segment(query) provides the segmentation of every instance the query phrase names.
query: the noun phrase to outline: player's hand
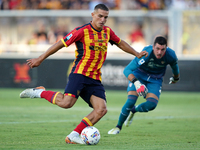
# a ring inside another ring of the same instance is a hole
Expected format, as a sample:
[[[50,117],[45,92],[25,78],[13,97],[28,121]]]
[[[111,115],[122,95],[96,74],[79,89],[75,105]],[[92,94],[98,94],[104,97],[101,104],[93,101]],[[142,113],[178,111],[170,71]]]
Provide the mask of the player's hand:
[[[148,52],[144,51],[139,52],[141,53],[137,53],[139,54],[135,57],[142,58],[143,56],[147,57],[148,56]]]
[[[28,64],[30,68],[38,67],[41,63],[41,60],[40,62],[38,58],[34,58],[32,59],[28,59],[27,62],[27,66]]]
[[[169,83],[170,84],[174,84],[179,81],[179,78],[176,78],[172,77],[168,80],[170,80]]]
[[[148,92],[148,90],[144,84],[141,84],[138,80],[134,82],[134,84],[136,88],[136,90],[139,96],[141,96],[146,97],[146,96]]]

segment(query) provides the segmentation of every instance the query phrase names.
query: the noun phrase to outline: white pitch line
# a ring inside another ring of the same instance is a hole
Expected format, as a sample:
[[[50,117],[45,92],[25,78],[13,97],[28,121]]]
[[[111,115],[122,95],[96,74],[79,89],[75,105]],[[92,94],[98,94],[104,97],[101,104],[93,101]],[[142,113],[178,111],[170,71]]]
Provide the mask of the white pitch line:
[[[151,117],[139,117],[135,116],[134,119],[135,120],[143,120],[141,119],[145,120],[148,119],[146,120],[152,119],[156,120],[165,119],[199,119],[200,117],[200,116],[161,116],[155,117],[149,116]],[[80,119],[71,119],[69,120],[53,120],[39,121],[35,121],[19,122],[0,122],[0,125],[7,124],[27,124],[42,123],[49,123],[64,122],[73,122],[82,120]],[[110,116],[102,118],[102,120],[116,120],[119,118],[115,116]]]

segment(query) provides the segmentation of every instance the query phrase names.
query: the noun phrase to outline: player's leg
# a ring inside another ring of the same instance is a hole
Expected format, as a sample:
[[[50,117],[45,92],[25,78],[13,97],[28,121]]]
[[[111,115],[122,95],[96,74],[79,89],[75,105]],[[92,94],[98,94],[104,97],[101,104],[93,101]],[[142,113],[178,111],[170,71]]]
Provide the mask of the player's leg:
[[[148,93],[146,98],[146,102],[145,102],[133,107],[131,110],[132,113],[141,112],[146,112],[151,111],[155,109],[158,103],[158,97],[154,94],[152,93]]]
[[[118,123],[116,127],[118,127],[121,131],[122,126],[127,118],[129,114],[131,109],[132,109],[136,102],[138,97],[136,92],[134,91],[129,91],[128,94],[127,100],[123,107],[122,108],[118,121]]]
[[[121,110],[121,112],[119,116],[118,122],[115,128],[112,129],[108,131],[108,134],[118,134],[121,130],[124,123],[125,123],[125,127],[127,123],[127,118],[129,115],[130,111],[134,106],[137,100],[138,96],[137,92],[136,91],[135,87],[133,83],[129,82],[129,84],[127,90],[128,94],[126,103],[124,105]],[[129,121],[132,121],[132,117],[131,120]]]
[[[140,104],[132,108],[132,113],[139,112],[146,112],[151,111],[155,109],[158,103],[161,92],[162,83],[162,79],[152,79],[149,81],[151,82],[146,85],[148,89],[148,93],[146,97],[146,102]]]
[[[80,142],[80,138],[79,136],[84,128],[88,126],[92,126],[102,118],[106,113],[107,112],[106,101],[105,91],[103,86],[100,81],[97,81],[93,79],[86,77],[84,81],[85,82],[87,83],[80,93],[80,95],[85,102],[88,103],[89,106],[93,108],[93,111],[81,120],[81,121],[73,131],[66,137],[66,142],[68,143],[72,143],[72,141],[74,145],[74,143],[83,144]]]
[[[76,102],[79,95],[78,96],[77,91],[81,91],[83,87],[83,84],[79,84],[83,82],[81,81],[84,80],[84,76],[83,75],[71,74],[70,74],[68,83],[65,90],[65,94],[63,94],[60,92],[50,91],[46,91],[44,87],[40,87],[29,89],[27,89],[20,93],[20,97],[23,98],[43,98],[50,102],[50,103],[55,104],[63,108],[71,108]]]
[[[84,144],[79,136],[84,128],[88,126],[92,126],[98,122],[106,113],[107,112],[106,101],[104,99],[97,97],[93,95],[92,95],[90,100],[91,104],[93,107],[93,111],[81,120],[81,121],[77,126],[65,139],[66,143],[75,144]]]
[[[105,99],[103,99],[99,97],[92,95],[90,101],[93,107],[93,111],[89,114],[86,116],[91,122],[93,125],[97,123],[107,112],[107,108]]]
[[[124,124],[128,127],[132,122],[134,114],[137,112],[147,112],[152,110],[156,108],[159,98],[161,91],[162,83],[162,79],[148,78],[148,79],[150,80],[146,81],[144,80],[147,79],[147,77],[143,76],[137,77],[141,79],[139,80],[144,84],[145,84],[148,90],[148,93],[146,97],[146,102],[143,103],[133,107],[131,110],[131,112],[128,117]]]
[[[23,91],[20,95],[21,98],[43,98],[50,102],[50,103],[55,104],[63,108],[71,108],[75,103],[77,99],[78,98],[74,97],[62,94],[63,93],[52,91],[46,91],[44,87],[38,87],[31,89],[27,89]]]
[[[121,112],[119,116],[118,122],[115,128],[112,129],[108,131],[108,134],[119,134],[120,130],[121,132],[122,127],[126,120],[129,114],[131,109],[132,109],[136,102],[138,97],[136,92],[132,91],[129,91],[128,94],[127,100],[123,107],[122,106]]]

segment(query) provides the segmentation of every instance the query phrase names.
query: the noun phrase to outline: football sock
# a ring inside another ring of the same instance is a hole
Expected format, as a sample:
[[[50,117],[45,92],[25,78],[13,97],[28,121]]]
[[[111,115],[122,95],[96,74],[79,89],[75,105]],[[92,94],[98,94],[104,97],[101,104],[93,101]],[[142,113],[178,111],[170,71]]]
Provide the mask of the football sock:
[[[93,126],[93,125],[87,117],[84,117],[80,123],[81,124],[77,125],[77,127],[73,130],[79,133],[80,135],[82,131],[85,127],[89,126]]]
[[[48,101],[53,104],[55,104],[55,100],[58,93],[61,93],[59,92],[47,91],[43,91],[41,94],[41,98],[44,98]]]
[[[128,95],[127,101],[126,102],[122,108],[119,118],[118,123],[116,127],[118,127],[121,131],[122,127],[122,126],[129,114],[131,109],[135,104],[137,100],[138,97],[134,95]]]
[[[133,107],[131,111],[133,112],[131,113],[140,112],[147,112],[152,110],[156,108],[158,102],[159,101],[154,98],[150,97],[146,99],[146,102],[140,104],[134,107]]]

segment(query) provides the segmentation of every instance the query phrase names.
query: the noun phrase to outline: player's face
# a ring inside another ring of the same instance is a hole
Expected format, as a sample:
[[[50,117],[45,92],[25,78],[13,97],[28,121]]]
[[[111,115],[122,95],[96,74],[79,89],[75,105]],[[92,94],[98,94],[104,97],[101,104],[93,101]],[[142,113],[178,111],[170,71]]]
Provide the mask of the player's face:
[[[157,59],[161,59],[164,55],[166,51],[166,45],[161,45],[157,43],[153,46],[153,51],[155,56]]]
[[[93,27],[98,30],[101,30],[105,24],[107,20],[109,12],[104,10],[98,9],[99,10],[95,10],[92,14],[93,19],[92,22]]]

